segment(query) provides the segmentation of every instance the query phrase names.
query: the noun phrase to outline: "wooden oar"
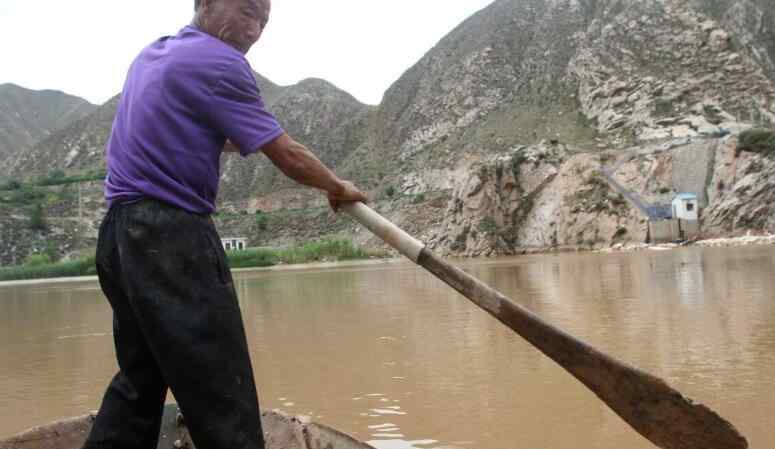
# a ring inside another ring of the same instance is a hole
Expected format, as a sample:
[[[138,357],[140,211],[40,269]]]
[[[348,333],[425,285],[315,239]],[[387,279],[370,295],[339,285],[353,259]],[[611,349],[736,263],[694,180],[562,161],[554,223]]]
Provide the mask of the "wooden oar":
[[[351,203],[341,206],[344,211],[388,244],[419,265],[423,267],[513,330],[565,369],[585,385],[635,430],[657,446],[664,449],[746,449],[748,444],[745,438],[728,422],[704,405],[694,403],[669,386],[662,380],[602,353],[584,342],[553,326],[492,288],[433,254],[420,242],[384,218],[362,203]]]

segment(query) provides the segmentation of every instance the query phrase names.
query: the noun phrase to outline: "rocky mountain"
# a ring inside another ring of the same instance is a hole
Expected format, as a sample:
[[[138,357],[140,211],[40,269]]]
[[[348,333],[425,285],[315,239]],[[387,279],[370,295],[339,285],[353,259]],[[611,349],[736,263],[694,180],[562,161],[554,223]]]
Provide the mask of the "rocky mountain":
[[[775,232],[773,152],[751,150],[737,144],[741,132],[753,127],[772,128],[775,118],[775,4],[772,0],[497,0],[456,27],[388,89],[379,107],[364,106],[346,93],[321,80],[309,80],[286,88],[257,77],[267,103],[292,135],[313,148],[324,161],[369,190],[378,209],[444,254],[473,256],[503,254],[549,248],[603,247],[645,240],[647,216],[631,199],[632,195],[651,205],[668,204],[676,193],[691,192],[702,198],[704,232],[708,235],[732,234],[751,230]],[[286,181],[264,158],[224,157],[221,208],[232,217],[219,223],[226,233],[252,236],[252,244],[271,245],[336,233],[354,235],[360,242],[372,242],[368,234],[343,221],[331,226],[321,196]],[[93,131],[82,121],[30,152],[27,162],[17,159],[16,172],[44,172],[56,167],[76,171],[99,167],[110,108],[102,110],[104,132]],[[259,210],[272,214],[270,224],[260,233],[251,214]],[[632,193],[626,199],[611,186],[615,184]],[[83,120],[96,124],[98,112]]]
[[[0,175],[4,174],[3,168],[8,161],[25,149],[56,131],[81,118],[93,111],[95,106],[80,98],[68,95],[58,91],[34,91],[12,84],[2,84],[0,88]]]

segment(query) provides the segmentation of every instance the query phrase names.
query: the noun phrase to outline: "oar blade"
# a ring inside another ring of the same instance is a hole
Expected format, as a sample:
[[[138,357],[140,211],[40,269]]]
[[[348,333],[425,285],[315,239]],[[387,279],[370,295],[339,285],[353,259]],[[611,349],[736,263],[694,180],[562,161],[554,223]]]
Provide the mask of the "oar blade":
[[[622,364],[613,383],[604,386],[582,380],[586,384],[614,411],[634,429],[657,446],[664,449],[748,449],[748,442],[732,424],[703,404],[696,403],[687,398],[660,379]]]

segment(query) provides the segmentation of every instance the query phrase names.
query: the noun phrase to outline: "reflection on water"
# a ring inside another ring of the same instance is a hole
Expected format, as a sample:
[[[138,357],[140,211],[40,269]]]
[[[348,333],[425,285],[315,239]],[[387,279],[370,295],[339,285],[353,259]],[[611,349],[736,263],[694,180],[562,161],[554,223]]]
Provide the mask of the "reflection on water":
[[[644,449],[653,447],[630,429],[572,377],[504,327],[426,273],[408,264],[307,271],[246,273],[238,275],[237,283],[263,406],[312,417],[382,449],[476,448],[481,449]],[[613,355],[666,379],[689,397],[705,403],[732,421],[749,439],[752,447],[768,448],[775,423],[775,297],[775,248],[703,249],[611,255],[591,254],[551,255],[465,263],[463,267],[553,323]],[[0,289],[0,436],[60,417],[81,414],[98,407],[104,387],[114,373],[110,311],[94,283]]]

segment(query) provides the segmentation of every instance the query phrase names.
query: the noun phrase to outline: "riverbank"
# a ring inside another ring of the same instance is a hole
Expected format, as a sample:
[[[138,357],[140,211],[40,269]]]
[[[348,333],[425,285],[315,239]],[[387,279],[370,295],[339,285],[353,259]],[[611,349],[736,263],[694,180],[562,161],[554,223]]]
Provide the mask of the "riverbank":
[[[387,253],[379,251],[363,249],[357,246],[347,239],[328,239],[297,246],[277,249],[251,249],[244,251],[226,252],[231,269],[245,269],[270,267],[302,265],[306,264],[366,260],[389,257]],[[42,281],[47,282],[52,280],[63,279],[67,282],[92,279],[96,276],[95,258],[93,256],[81,259],[56,263],[38,263],[4,268],[0,268],[0,283],[5,284],[12,281]]]
[[[649,250],[662,251],[692,246],[696,246],[712,248],[775,245],[775,234],[771,235],[750,235],[734,237],[711,238],[681,243],[651,244],[614,245],[614,247],[598,250],[598,252],[608,253],[615,252],[631,252]]]

